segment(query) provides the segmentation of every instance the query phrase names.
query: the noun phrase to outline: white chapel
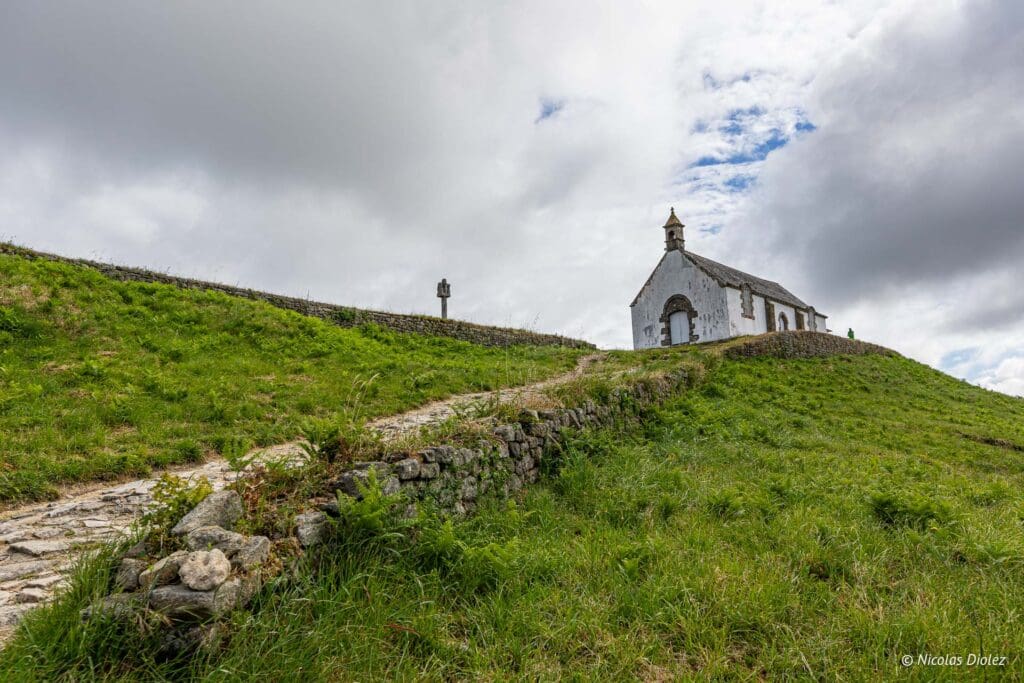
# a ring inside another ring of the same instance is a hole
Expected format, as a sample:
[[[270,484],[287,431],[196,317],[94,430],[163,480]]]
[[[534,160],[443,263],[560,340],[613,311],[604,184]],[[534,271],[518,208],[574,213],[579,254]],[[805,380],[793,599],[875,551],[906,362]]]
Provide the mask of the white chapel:
[[[758,334],[779,330],[810,330],[826,332],[826,317],[777,283],[748,274],[685,250],[684,227],[672,208],[665,226],[665,253],[631,304],[634,349],[640,349],[719,340],[737,336]]]

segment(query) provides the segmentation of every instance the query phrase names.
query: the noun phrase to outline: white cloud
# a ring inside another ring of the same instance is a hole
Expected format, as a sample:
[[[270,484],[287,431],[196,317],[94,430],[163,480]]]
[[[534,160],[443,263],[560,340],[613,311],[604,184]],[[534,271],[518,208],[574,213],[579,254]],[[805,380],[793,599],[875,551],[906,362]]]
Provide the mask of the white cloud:
[[[1016,356],[1003,360],[996,366],[978,378],[978,383],[982,386],[1005,393],[1017,396],[1024,396],[1024,356]]]

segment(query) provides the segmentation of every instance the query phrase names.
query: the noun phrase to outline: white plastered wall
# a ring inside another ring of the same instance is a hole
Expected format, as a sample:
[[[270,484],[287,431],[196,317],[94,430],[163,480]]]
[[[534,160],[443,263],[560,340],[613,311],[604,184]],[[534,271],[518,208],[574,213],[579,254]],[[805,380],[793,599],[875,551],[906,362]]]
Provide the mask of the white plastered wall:
[[[754,335],[761,334],[767,331],[764,298],[758,295],[752,295],[753,312],[754,318],[743,317],[741,291],[727,286],[726,291],[728,302],[730,329],[730,336]]]
[[[679,251],[671,251],[666,254],[631,309],[634,349],[662,347],[663,323],[659,321],[667,301],[672,295],[681,294],[687,297],[697,312],[694,328],[698,343],[731,337],[729,306],[725,289],[695,266]]]

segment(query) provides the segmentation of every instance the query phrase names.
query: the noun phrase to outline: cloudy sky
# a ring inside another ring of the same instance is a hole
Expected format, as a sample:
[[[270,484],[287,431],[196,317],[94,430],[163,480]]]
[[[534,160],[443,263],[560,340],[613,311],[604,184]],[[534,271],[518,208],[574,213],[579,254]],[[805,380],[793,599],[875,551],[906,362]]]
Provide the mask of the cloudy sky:
[[[444,275],[452,284],[451,312],[458,318],[581,336],[608,347],[630,347],[629,303],[664,249],[661,227],[672,205],[687,225],[687,248],[780,282],[830,316],[830,324],[986,386],[1024,395],[1024,2],[884,1],[404,3],[108,2],[6,3],[0,9],[0,237],[28,246],[352,305],[406,312],[437,312],[434,284]]]

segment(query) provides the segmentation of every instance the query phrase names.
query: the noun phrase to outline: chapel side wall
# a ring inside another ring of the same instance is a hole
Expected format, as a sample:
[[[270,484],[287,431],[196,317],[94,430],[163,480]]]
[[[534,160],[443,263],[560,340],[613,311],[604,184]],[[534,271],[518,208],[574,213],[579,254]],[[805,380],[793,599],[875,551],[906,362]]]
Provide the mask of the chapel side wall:
[[[694,328],[698,343],[728,338],[730,334],[728,302],[725,289],[695,266],[678,251],[670,251],[658,266],[631,310],[634,344],[635,349],[657,348],[662,346],[664,324],[660,320],[666,302],[672,295],[681,294],[687,297],[697,312]]]
[[[728,303],[730,336],[757,335],[767,331],[765,319],[765,308],[763,296],[752,295],[753,310],[754,318],[748,318],[743,316],[741,291],[728,286],[725,290]]]
[[[775,315],[777,324],[775,328],[779,331],[783,331],[781,327],[778,323],[779,314],[785,314],[788,324],[788,331],[796,330],[796,309],[792,306],[777,302],[773,302],[775,309]]]
[[[827,331],[827,318],[824,316],[816,314],[815,319],[817,328],[816,331],[823,333]]]

